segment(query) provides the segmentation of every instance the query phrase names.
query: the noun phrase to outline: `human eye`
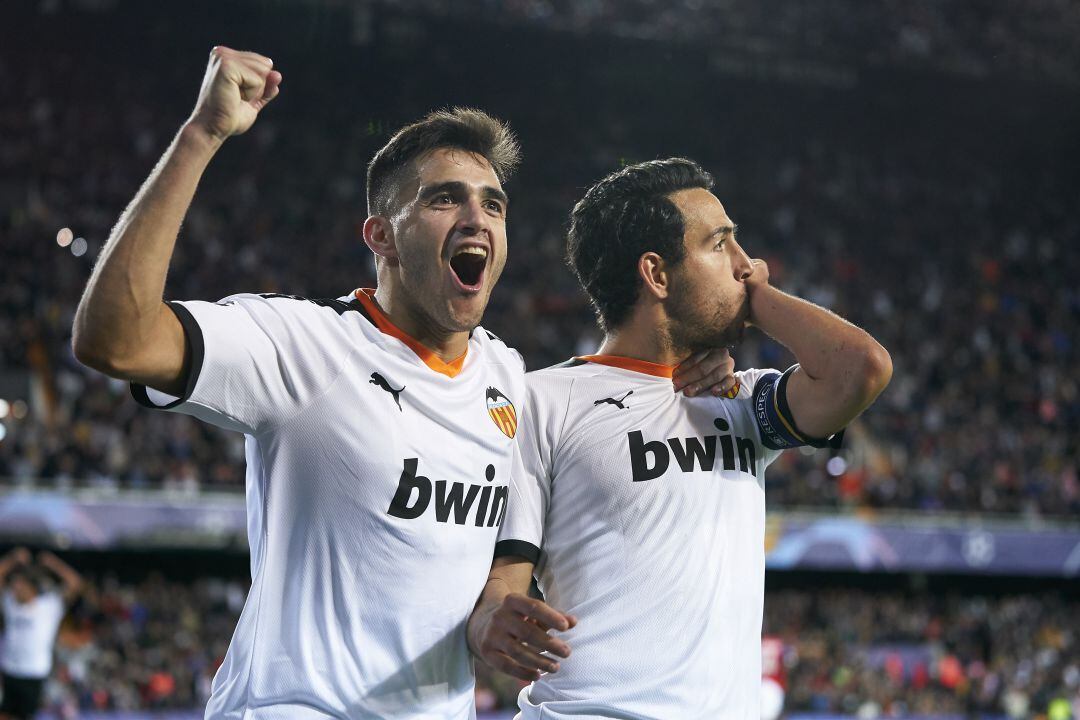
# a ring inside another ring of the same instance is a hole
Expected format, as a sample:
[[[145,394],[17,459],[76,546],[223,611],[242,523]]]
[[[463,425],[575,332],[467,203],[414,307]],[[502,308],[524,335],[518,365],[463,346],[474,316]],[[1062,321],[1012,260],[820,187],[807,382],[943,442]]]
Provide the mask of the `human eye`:
[[[489,199],[484,204],[486,209],[497,214],[501,215],[506,211],[503,205],[499,200]]]

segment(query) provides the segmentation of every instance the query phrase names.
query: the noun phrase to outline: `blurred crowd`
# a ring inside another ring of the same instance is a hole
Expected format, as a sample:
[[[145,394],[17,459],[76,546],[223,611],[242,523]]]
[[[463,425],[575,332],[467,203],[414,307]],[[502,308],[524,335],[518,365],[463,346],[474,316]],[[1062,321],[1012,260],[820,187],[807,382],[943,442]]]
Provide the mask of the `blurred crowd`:
[[[777,677],[785,690],[787,712],[841,713],[866,718],[911,715],[951,715],[1027,717],[1048,714],[1050,704],[1063,701],[1076,717],[1080,708],[1080,637],[1072,619],[1080,615],[1080,603],[1046,594],[940,596],[838,589],[812,592],[781,590],[766,593],[765,635],[783,641]],[[206,702],[212,677],[222,660],[246,594],[246,586],[239,580],[208,578],[185,584],[153,575],[133,585],[107,577],[89,586],[64,623],[58,642],[56,668],[46,690],[47,706],[71,718],[80,710],[129,710],[197,707]],[[514,708],[520,682],[478,666],[477,704],[481,711]]]
[[[854,715],[861,718],[938,715],[985,717],[989,716],[1070,718],[1080,716],[1080,637],[1075,621],[1080,604],[1049,594],[1024,594],[1005,597],[874,593],[846,590],[767,592],[765,634],[783,639],[782,671],[787,710]]]
[[[483,16],[500,22],[587,34],[607,34],[631,38],[704,44],[726,55],[742,55],[744,60],[806,60],[850,66],[899,66],[967,76],[1026,75],[1074,85],[1080,83],[1080,6],[1068,0],[997,0],[975,3],[964,0],[889,0],[869,3],[858,0],[822,0],[795,2],[788,0],[680,0],[673,2],[650,0],[482,0]],[[453,16],[459,6],[449,0],[387,0],[385,5]]]
[[[787,453],[769,469],[769,507],[885,508],[1066,517],[1080,513],[1080,346],[1080,222],[1075,138],[1052,163],[1039,156],[1043,117],[1027,106],[1000,106],[986,131],[946,108],[910,108],[908,99],[870,88],[866,97],[803,102],[798,87],[755,89],[687,104],[674,126],[669,105],[639,102],[617,77],[597,99],[592,86],[492,88],[492,108],[518,128],[526,154],[521,176],[511,183],[510,261],[483,324],[519,349],[534,369],[594,350],[599,339],[589,307],[562,262],[565,217],[585,186],[625,162],[678,153],[690,154],[716,175],[716,192],[740,226],[740,243],[769,262],[775,285],[828,307],[866,328],[892,352],[895,369],[893,383],[875,406],[849,430],[846,448],[831,463],[827,451]],[[129,398],[127,387],[80,367],[69,351],[73,313],[93,260],[115,221],[171,138],[194,99],[203,51],[176,63],[170,27],[144,31],[163,47],[139,61],[157,68],[153,74],[110,49],[43,48],[15,37],[0,50],[0,233],[0,374],[26,379],[24,404],[0,403],[0,484],[37,487],[168,488],[190,493],[243,487],[243,439],[176,415],[143,411]],[[230,142],[211,167],[182,229],[167,288],[168,298],[215,299],[241,290],[333,297],[374,282],[370,255],[359,240],[365,163],[390,130],[432,108],[441,76],[430,77],[424,64],[396,68],[408,82],[374,73],[361,79],[328,48],[322,57],[295,60],[286,73],[285,93],[247,135]],[[1015,44],[1033,43],[1053,55],[1054,42],[1034,42],[1050,26],[1075,39],[1076,3],[1029,0],[960,23],[992,23]],[[848,31],[860,37],[866,13],[928,14],[928,32],[941,32],[936,12],[963,19],[960,2],[870,4],[834,1],[827,3],[738,3],[743,23],[757,27],[773,5],[804,13],[852,11]],[[554,26],[569,15],[600,19],[573,28],[598,33],[614,3],[490,3],[493,13],[539,21],[545,7]],[[734,352],[739,367],[785,367],[793,360],[782,347],[753,333]],[[362,84],[354,95],[384,94],[393,104],[393,121],[367,118],[339,87],[350,80]],[[896,107],[886,142],[851,120],[873,104]],[[631,2],[642,13],[716,13],[729,5]],[[696,97],[697,87],[676,82],[688,68],[672,64],[668,92],[674,105]],[[305,115],[287,94],[342,100]],[[568,106],[587,118],[563,134]],[[999,90],[990,85],[976,99],[994,106]],[[971,50],[988,62],[1003,61],[990,47]],[[705,25],[670,21],[668,26],[704,33]],[[77,240],[61,246],[56,237],[68,227]],[[791,25],[809,34],[817,23],[795,19]],[[1011,132],[1010,144],[985,151]],[[440,72],[458,81],[453,63]],[[940,96],[955,90],[942,78]]]
[[[65,621],[58,638],[54,671],[45,691],[45,707],[56,711],[59,717],[77,717],[78,710],[129,710],[203,707],[209,697],[211,681],[224,656],[247,594],[247,585],[239,581],[208,578],[189,583],[168,580],[154,574],[137,584],[121,583],[112,576],[88,585]]]

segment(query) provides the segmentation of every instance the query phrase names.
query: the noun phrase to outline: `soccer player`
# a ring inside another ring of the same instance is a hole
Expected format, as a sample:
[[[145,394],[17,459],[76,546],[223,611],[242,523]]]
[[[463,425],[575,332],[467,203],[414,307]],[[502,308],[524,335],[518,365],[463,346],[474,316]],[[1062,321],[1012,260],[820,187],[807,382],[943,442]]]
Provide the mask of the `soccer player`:
[[[52,670],[54,644],[60,624],[68,606],[76,597],[83,585],[80,574],[49,551],[42,551],[38,555],[36,568],[27,548],[16,548],[0,559],[0,588],[9,585],[0,599],[5,628],[0,646],[0,685],[3,689],[3,700],[0,704],[0,720],[28,720],[36,716],[40,705],[43,686]],[[61,580],[62,591],[42,590],[42,575],[49,572]]]
[[[484,583],[505,509],[525,376],[520,356],[478,325],[505,261],[507,198],[502,186],[519,159],[518,145],[505,125],[477,110],[437,112],[395,134],[368,165],[365,241],[376,257],[378,287],[318,301],[283,295],[236,294],[219,302],[162,302],[165,279],[177,234],[202,173],[226,138],[246,131],[278,93],[282,78],[268,57],[221,47],[214,48],[194,112],[117,224],[97,264],[76,314],[73,346],[82,363],[133,383],[133,394],[141,404],[176,411],[246,434],[248,531],[253,583],[206,710],[207,718],[472,718],[474,673],[465,640],[465,622]],[[722,357],[714,353],[710,372],[726,372]]]
[[[692,161],[675,158],[627,167],[595,184],[574,208],[568,244],[570,262],[596,309],[606,337],[598,353],[530,374],[519,446],[526,472],[512,479],[509,505],[489,579],[468,626],[469,645],[491,666],[533,683],[518,696],[523,720],[574,718],[758,718],[764,571],[764,471],[783,449],[804,445],[823,447],[874,400],[891,378],[890,356],[870,335],[832,313],[771,286],[766,263],[748,257],[736,240],[734,223],[711,190],[712,178]],[[699,349],[736,343],[750,323],[791,349],[799,363],[784,371],[750,370],[735,373],[736,386],[727,397],[685,397],[668,391],[675,366]],[[534,572],[546,603],[526,595]]]

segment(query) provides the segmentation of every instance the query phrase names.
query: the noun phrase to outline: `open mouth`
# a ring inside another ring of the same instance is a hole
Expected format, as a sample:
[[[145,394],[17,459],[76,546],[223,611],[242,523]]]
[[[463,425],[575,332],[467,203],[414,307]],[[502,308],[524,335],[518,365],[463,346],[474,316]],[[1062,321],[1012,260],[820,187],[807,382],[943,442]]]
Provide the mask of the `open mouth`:
[[[473,290],[478,289],[481,283],[488,256],[488,252],[486,248],[475,246],[465,246],[458,249],[450,260],[450,268],[457,279],[465,288]]]

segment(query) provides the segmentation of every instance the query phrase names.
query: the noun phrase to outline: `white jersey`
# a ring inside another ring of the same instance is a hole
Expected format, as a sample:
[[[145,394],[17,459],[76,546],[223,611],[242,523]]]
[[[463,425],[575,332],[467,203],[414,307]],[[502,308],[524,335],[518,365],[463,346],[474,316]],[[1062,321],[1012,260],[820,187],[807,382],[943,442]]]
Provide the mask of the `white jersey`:
[[[765,469],[790,442],[788,429],[775,433],[777,396],[789,376],[770,369],[736,372],[739,388],[727,397],[689,397],[673,392],[670,367],[624,358],[597,355],[526,375],[528,394],[519,445],[526,475],[512,479],[508,516],[500,531],[496,555],[519,555],[535,561],[537,582],[550,606],[578,617],[577,627],[559,635],[573,650],[556,673],[546,674],[519,694],[520,717],[529,720],[570,718],[759,719],[762,614],[764,585]]]
[[[60,594],[53,592],[42,593],[26,604],[19,603],[11,592],[5,592],[2,597],[2,604],[5,627],[3,641],[0,645],[0,671],[10,676],[22,679],[43,679],[48,677],[52,669],[53,647],[59,627],[65,613],[65,606]]]
[[[515,406],[524,400],[524,369],[519,355],[480,327],[473,330],[465,356],[448,364],[391,324],[365,291],[352,297],[313,301],[281,295],[236,295],[219,302],[172,303],[192,345],[193,365],[185,395],[167,407],[246,434],[248,532],[251,554],[252,586],[222,667],[214,679],[206,718],[304,720],[308,718],[474,718],[474,674],[465,639],[465,622],[486,580],[498,527],[504,516],[517,421]],[[156,393],[135,385],[136,399],[153,407]]]

